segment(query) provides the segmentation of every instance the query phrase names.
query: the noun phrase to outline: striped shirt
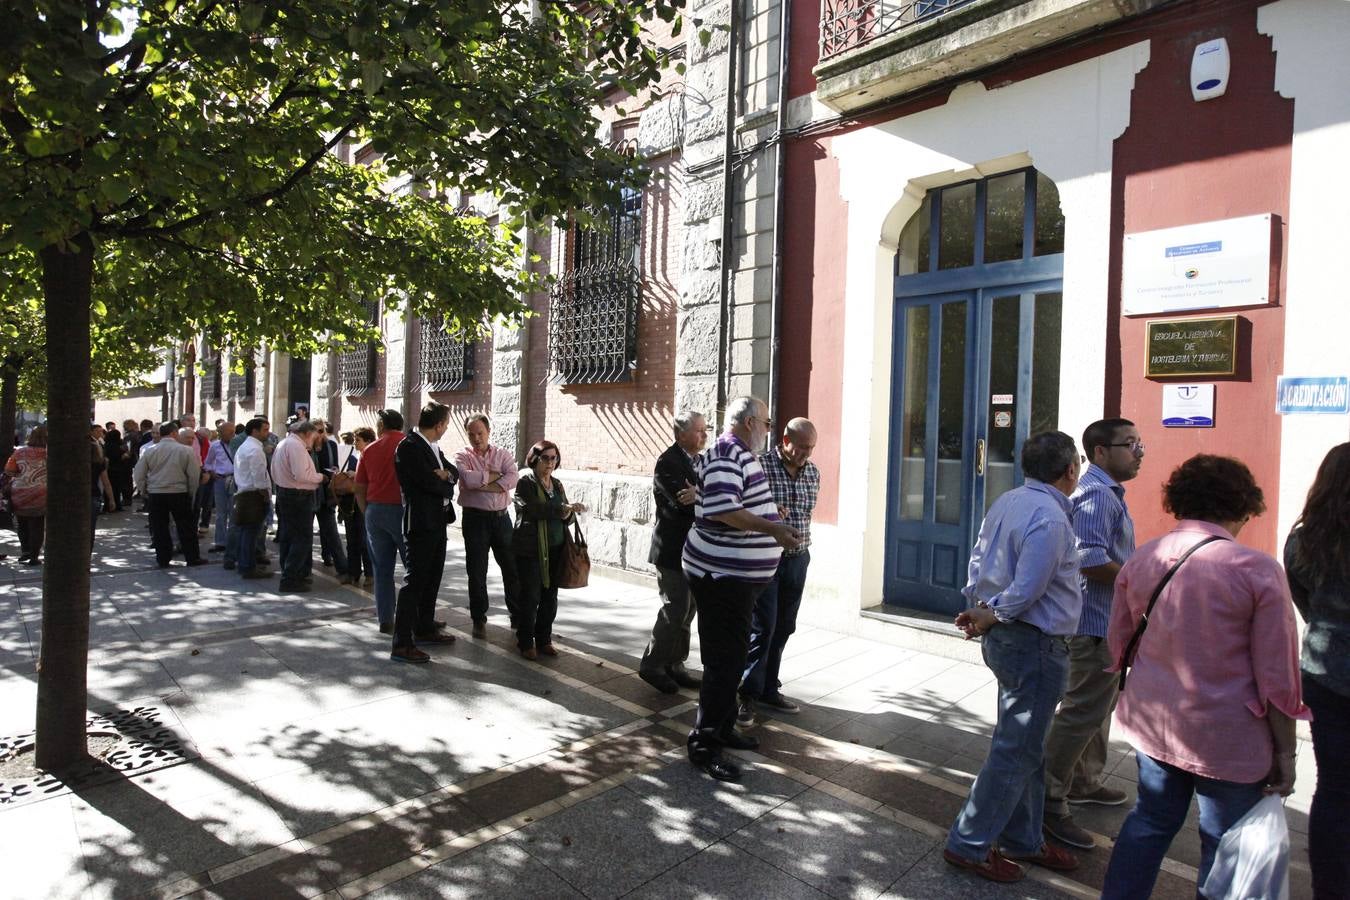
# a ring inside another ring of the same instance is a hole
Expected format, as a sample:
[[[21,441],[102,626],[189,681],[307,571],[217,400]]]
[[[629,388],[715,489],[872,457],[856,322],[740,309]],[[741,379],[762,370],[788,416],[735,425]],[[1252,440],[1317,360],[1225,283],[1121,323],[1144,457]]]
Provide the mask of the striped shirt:
[[[711,517],[742,510],[774,522],[781,521],[763,469],[745,444],[731,432],[725,432],[703,455],[695,506],[695,521],[686,541],[683,554],[683,567],[690,577],[734,578],[765,584],[774,577],[781,554],[781,548],[772,536],[733,528]]]
[[[1134,525],[1124,501],[1125,489],[1108,474],[1093,463],[1082,473],[1078,486],[1070,497],[1072,526],[1075,534],[1080,569],[1114,563],[1123,565],[1135,550]],[[1085,577],[1080,578],[1083,601],[1083,605],[1077,635],[1105,638],[1108,630],[1114,587]]]
[[[811,517],[818,498],[820,483],[820,474],[818,468],[808,460],[801,468],[795,477],[789,473],[782,456],[780,446],[776,446],[768,452],[759,454],[759,462],[763,468],[776,504],[785,513],[785,521],[799,532],[801,539],[798,548],[783,551],[785,556],[796,556],[807,552],[810,545],[810,531]]]

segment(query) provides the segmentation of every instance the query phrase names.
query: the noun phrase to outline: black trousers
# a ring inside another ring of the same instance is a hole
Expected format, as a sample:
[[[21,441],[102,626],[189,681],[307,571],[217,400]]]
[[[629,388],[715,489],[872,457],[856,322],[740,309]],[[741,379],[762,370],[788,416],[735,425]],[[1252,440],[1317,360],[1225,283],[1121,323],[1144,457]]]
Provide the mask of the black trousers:
[[[752,615],[755,600],[766,585],[733,578],[714,579],[709,575],[688,581],[698,612],[698,627],[703,672],[698,709],[693,729],[688,738],[688,748],[691,760],[702,762],[722,749],[723,739],[731,735],[737,716],[737,691],[748,653]]]
[[[470,612],[474,622],[486,622],[489,606],[489,597],[486,582],[489,553],[495,558],[502,575],[505,604],[511,617],[513,628],[517,625],[517,611],[520,593],[520,578],[516,569],[510,516],[504,511],[490,511],[467,507],[463,511],[461,526],[465,548]]]
[[[658,588],[663,604],[652,630],[652,636],[640,663],[640,670],[644,672],[664,674],[674,665],[683,665],[689,656],[692,623],[697,611],[686,576],[682,569],[657,566]]]
[[[14,519],[21,550],[21,557],[28,558],[35,558],[41,553],[45,538],[45,515],[31,515],[15,514]]]
[[[550,573],[550,587],[544,588],[542,582],[542,569],[538,557],[516,556],[515,562],[520,581],[520,589],[517,606],[513,616],[517,635],[517,642],[520,649],[552,644],[552,628],[557,612],[558,589],[557,585],[562,561],[562,545],[550,549],[549,559]]]
[[[374,572],[367,545],[364,514],[357,510],[353,501],[353,511],[344,520],[346,540],[347,575],[354,579],[360,579],[363,575],[373,577]]]
[[[412,645],[416,635],[432,634],[435,630],[435,607],[444,569],[447,541],[445,529],[418,530],[405,533],[406,554],[404,586],[399,591],[395,609],[393,646],[397,648]]]
[[[194,561],[201,557],[192,505],[193,497],[188,492],[175,493],[151,493],[148,500],[149,522],[154,550],[157,562],[161,567],[167,566],[173,557],[174,544],[170,529],[170,519],[177,530],[178,542],[187,561]]]

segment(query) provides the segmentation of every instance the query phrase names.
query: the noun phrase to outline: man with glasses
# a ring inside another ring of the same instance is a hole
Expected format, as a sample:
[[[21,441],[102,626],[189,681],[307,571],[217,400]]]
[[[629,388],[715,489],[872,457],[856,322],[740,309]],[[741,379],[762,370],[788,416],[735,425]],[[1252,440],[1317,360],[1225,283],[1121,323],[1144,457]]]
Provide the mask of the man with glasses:
[[[1117,697],[1117,673],[1104,671],[1114,665],[1106,639],[1116,575],[1135,549],[1134,530],[1121,484],[1138,476],[1145,449],[1134,422],[1118,417],[1093,422],[1083,433],[1083,449],[1090,461],[1071,497],[1071,517],[1080,565],[1083,608],[1077,632],[1070,640],[1069,685],[1052,724],[1046,748],[1046,788],[1044,826],[1046,834],[1070,846],[1089,850],[1095,843],[1093,836],[1072,819],[1070,804],[1121,805],[1127,800],[1126,792],[1102,784],[1108,744],[1111,716]]]
[[[764,402],[754,397],[741,397],[728,404],[726,430],[706,453],[699,475],[694,524],[684,545],[682,562],[699,614],[698,618],[703,676],[695,723],[687,741],[690,761],[717,780],[738,781],[741,769],[723,756],[723,749],[756,749],[759,741],[736,731],[737,693],[749,646],[752,611],[757,597],[776,573],[783,549],[796,549],[801,537],[796,529],[781,520],[767,478],[754,453],[761,448],[772,425]]]

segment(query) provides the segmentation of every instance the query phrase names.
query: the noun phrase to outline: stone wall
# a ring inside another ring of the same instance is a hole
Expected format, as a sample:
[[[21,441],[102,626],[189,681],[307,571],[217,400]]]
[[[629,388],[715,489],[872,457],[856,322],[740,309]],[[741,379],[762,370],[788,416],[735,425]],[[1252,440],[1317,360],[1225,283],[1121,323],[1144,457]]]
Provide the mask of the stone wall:
[[[647,560],[650,547],[654,508],[651,479],[646,477],[585,471],[560,471],[557,476],[564,485],[570,500],[585,504],[588,511],[582,516],[581,525],[589,546],[590,558],[594,564],[654,575],[655,569]]]

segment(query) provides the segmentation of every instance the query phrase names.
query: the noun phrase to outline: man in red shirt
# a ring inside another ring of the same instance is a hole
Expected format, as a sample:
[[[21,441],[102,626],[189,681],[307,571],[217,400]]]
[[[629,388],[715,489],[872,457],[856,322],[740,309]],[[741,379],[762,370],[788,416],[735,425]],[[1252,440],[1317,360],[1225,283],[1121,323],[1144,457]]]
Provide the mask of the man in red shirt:
[[[403,438],[404,419],[398,411],[388,409],[377,412],[377,440],[366,448],[359,461],[355,478],[355,493],[356,501],[365,518],[368,549],[374,572],[376,611],[381,633],[392,634],[396,597],[394,583],[394,560],[396,552],[406,567],[406,547],[403,534],[402,515],[402,496],[394,465],[394,450]]]

